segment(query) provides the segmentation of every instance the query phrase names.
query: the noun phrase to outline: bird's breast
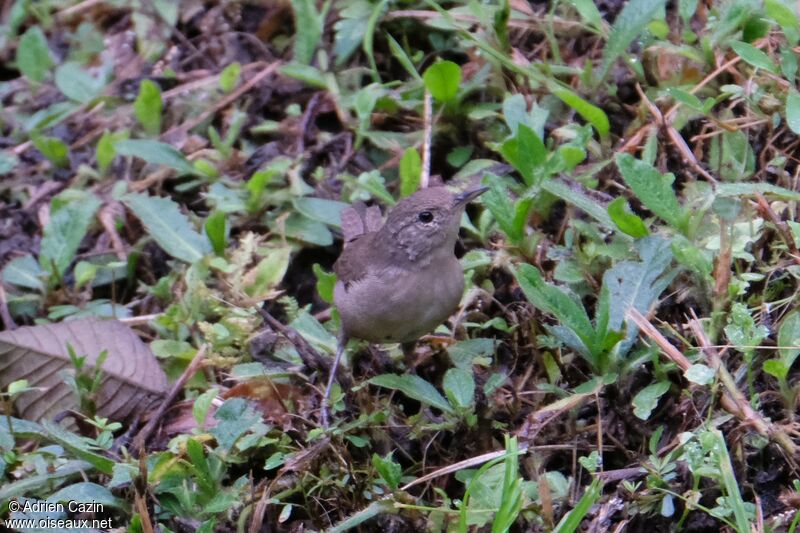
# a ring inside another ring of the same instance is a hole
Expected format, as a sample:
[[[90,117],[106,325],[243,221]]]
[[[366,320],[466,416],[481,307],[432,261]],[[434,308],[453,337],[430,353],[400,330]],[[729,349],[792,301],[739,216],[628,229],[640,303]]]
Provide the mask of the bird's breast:
[[[337,282],[334,292],[334,302],[339,310],[345,332],[349,336],[379,343],[411,341],[431,331],[448,318],[458,305],[464,288],[463,274],[458,260],[453,256],[443,261],[434,261],[422,269],[409,269],[392,266],[371,270],[362,279],[347,283]]]

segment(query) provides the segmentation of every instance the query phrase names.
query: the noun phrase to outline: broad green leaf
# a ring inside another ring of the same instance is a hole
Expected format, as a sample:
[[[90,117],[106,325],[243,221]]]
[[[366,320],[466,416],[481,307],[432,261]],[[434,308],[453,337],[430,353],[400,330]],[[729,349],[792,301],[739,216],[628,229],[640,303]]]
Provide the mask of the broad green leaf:
[[[107,129],[98,142],[95,152],[95,156],[98,164],[98,169],[101,174],[105,174],[111,164],[116,156],[116,151],[113,140],[113,135]]]
[[[517,127],[517,132],[516,136],[505,141],[501,147],[501,154],[523,177],[526,184],[530,186],[537,185],[541,179],[543,167],[547,158],[547,150],[542,141],[526,124],[519,123]]]
[[[225,212],[217,211],[209,215],[204,225],[205,231],[214,252],[219,256],[224,256],[226,245],[227,247],[227,229]]]
[[[571,186],[567,183],[561,180],[553,179],[548,179],[541,182],[541,188],[547,192],[580,209],[607,228],[613,230],[616,226],[609,216],[605,207],[590,196],[585,193],[576,185]]]
[[[286,237],[295,239],[320,246],[330,246],[333,242],[333,237],[326,224],[308,217],[298,212],[293,212],[285,221],[283,227]]]
[[[311,267],[317,280],[316,287],[318,293],[321,299],[327,303],[332,304],[334,289],[337,278],[336,274],[332,272],[326,272],[317,262]]]
[[[780,0],[765,0],[764,5],[766,14],[777,22],[782,29],[786,37],[790,44],[796,45],[798,41],[798,19],[795,11],[790,7],[793,3],[787,5]]]
[[[557,287],[544,282],[537,268],[527,264],[521,264],[514,275],[527,298],[535,307],[556,317],[562,325],[568,328],[575,334],[590,352],[594,352],[594,329],[583,307]]]
[[[383,374],[370,379],[369,383],[379,386],[399,391],[411,398],[419,401],[424,404],[434,407],[446,413],[453,414],[453,408],[443,396],[437,391],[435,387],[420,377],[415,375],[407,374],[402,375],[390,374]]]
[[[51,210],[50,220],[44,229],[40,249],[39,262],[44,272],[62,277],[71,263],[80,244],[87,232],[96,212],[100,205],[100,201],[92,195],[87,195],[84,199],[72,201]]]
[[[129,509],[129,504],[123,500],[116,497],[104,486],[89,482],[79,482],[60,489],[47,497],[47,501],[55,503],[57,502],[70,503],[98,504],[124,510]]]
[[[195,230],[187,217],[182,213],[178,204],[168,198],[153,197],[142,194],[129,194],[122,198],[123,202],[139,219],[148,233],[165,252],[175,258],[190,263],[200,260],[205,255],[211,251],[211,247],[207,239]]]
[[[377,454],[373,454],[372,459],[372,464],[380,476],[389,487],[393,491],[397,489],[402,477],[402,467],[393,459],[392,455],[393,451],[386,455],[387,456],[382,457]]]
[[[695,364],[685,371],[684,375],[687,380],[698,385],[707,385],[713,382],[715,377],[715,372],[709,366],[702,364]]]
[[[632,321],[627,320],[626,313],[631,307],[645,314],[673,279],[676,272],[664,273],[671,261],[670,242],[658,236],[650,236],[637,241],[637,247],[642,261],[620,261],[606,271],[603,277],[603,289],[608,291],[608,314],[607,331],[626,330],[625,340],[619,348],[619,354],[624,355],[632,346],[638,334],[638,329]],[[599,334],[606,334],[598,326]],[[597,338],[598,343],[602,340]]]
[[[183,174],[195,174],[195,170],[191,163],[188,162],[184,155],[169,144],[154,140],[130,139],[128,140],[120,140],[115,143],[115,148],[118,155],[138,157],[151,164],[164,165],[172,168]]]
[[[146,79],[141,82],[138,95],[134,103],[134,110],[136,118],[142,125],[146,133],[151,136],[157,136],[161,129],[162,111],[163,105],[160,87],[150,80]]]
[[[335,92],[333,87],[329,87],[329,80],[325,73],[314,67],[297,62],[292,62],[280,67],[281,74],[301,81],[314,88],[321,89],[331,90],[331,92]]]
[[[36,290],[42,290],[44,286],[41,278],[43,273],[38,264],[32,255],[28,254],[23,256],[14,258],[7,263],[0,274],[2,281],[8,283],[21,287],[30,288]]]
[[[31,81],[35,83],[41,83],[54,64],[50,52],[46,38],[44,34],[39,26],[32,26],[21,36],[17,47],[16,58],[17,68]]]
[[[602,17],[597,7],[593,1],[589,0],[569,0],[569,4],[573,6],[584,20],[595,29],[601,31],[603,28]]]
[[[249,282],[245,287],[245,291],[249,297],[266,297],[270,290],[282,281],[288,268],[291,254],[291,250],[288,246],[279,248],[271,249],[266,257],[262,259],[254,269],[248,274]]]
[[[367,0],[355,0],[342,5],[339,11],[339,19],[333,24],[334,36],[333,52],[336,57],[335,65],[340,66],[349,59],[352,54],[362,43],[366,32],[367,24],[372,12],[372,6]]]
[[[650,165],[634,158],[631,154],[618,153],[615,158],[617,165],[624,180],[646,207],[660,218],[681,231],[686,231],[687,217],[677,198],[672,186],[675,178],[671,173],[663,175]]]
[[[405,151],[400,161],[399,167],[400,181],[400,193],[403,198],[416,192],[419,187],[422,169],[422,162],[418,150],[413,147],[408,147]]]
[[[301,197],[293,199],[293,203],[296,210],[310,219],[318,221],[335,228],[340,228],[341,222],[341,214],[344,209],[348,207],[348,204],[339,201],[310,197]]]
[[[105,70],[94,74],[82,68],[80,64],[70,61],[61,65],[56,69],[55,76],[55,81],[56,85],[63,94],[72,100],[83,103],[89,102],[100,95],[106,84]]]
[[[514,207],[508,196],[508,190],[502,186],[498,180],[491,180],[491,185],[489,190],[482,195],[482,204],[487,207],[511,243],[516,245],[520,244],[524,236],[524,234],[514,222]]]
[[[261,423],[261,415],[248,405],[247,401],[242,398],[230,398],[221,405],[214,414],[214,418],[218,421],[217,425],[208,431],[215,437],[217,444],[217,449],[223,457],[231,450],[238,440],[257,424]]]
[[[233,91],[240,82],[241,66],[239,62],[233,62],[223,69],[222,73],[220,74],[219,83],[220,89],[225,93],[229,93]]]
[[[447,351],[453,364],[457,367],[467,371],[471,371],[474,364],[488,366],[491,362],[490,356],[494,353],[495,341],[489,338],[475,338],[462,340],[448,347]]]
[[[338,343],[335,335],[331,333],[313,316],[304,310],[289,324],[314,346],[331,354],[335,353],[337,348]]]
[[[776,359],[772,359],[764,362],[763,365],[763,371],[781,380],[785,380],[788,374],[789,369],[782,360]]]
[[[777,66],[767,54],[751,44],[740,41],[732,41],[730,44],[732,49],[745,61],[754,67],[766,70],[774,74],[779,74]]]
[[[48,137],[37,134],[32,134],[31,139],[34,145],[42,154],[46,158],[55,166],[61,168],[66,168],[70,166],[69,153],[69,146],[61,140],[55,137]]]
[[[730,197],[753,196],[762,194],[767,195],[774,196],[783,200],[792,201],[800,201],[800,192],[795,191],[768,183],[751,183],[722,183],[718,184],[714,194],[718,197]]]
[[[713,170],[717,172],[724,180],[731,182],[743,181],[755,172],[755,155],[747,134],[742,131],[727,131],[723,130],[721,135],[713,137],[711,142],[708,159]]]
[[[787,315],[783,320],[778,331],[778,342],[780,358],[784,363],[788,370],[791,368],[795,360],[800,353],[800,311],[796,310]]]
[[[647,420],[657,405],[659,400],[669,389],[672,384],[668,381],[660,381],[646,387],[636,394],[632,401],[634,409],[634,415],[643,420]]]
[[[455,367],[448,370],[444,377],[442,386],[446,396],[452,405],[457,408],[465,408],[471,406],[474,400],[475,384],[472,372],[461,368]]]
[[[437,101],[444,102],[448,102],[454,99],[457,94],[462,75],[460,67],[455,63],[446,60],[435,63],[426,69],[423,75],[423,80],[426,88]]]
[[[620,55],[624,53],[633,40],[644,31],[648,23],[664,9],[665,0],[629,0],[617,16],[612,27],[608,40],[604,49],[602,65],[597,80],[602,81],[606,76],[611,66]]]
[[[606,138],[610,130],[610,122],[605,112],[600,108],[590,103],[571,90],[564,87],[559,86],[552,89],[552,93],[577,112],[583,118],[593,126],[601,138]],[[631,0],[632,3],[637,0]]]
[[[787,94],[785,108],[785,115],[787,124],[794,133],[800,135],[800,94],[796,90],[790,89],[789,93]]]
[[[631,212],[629,207],[623,197],[618,197],[608,205],[608,212],[610,217],[621,231],[635,238],[641,238],[650,235],[647,227],[639,216]]]
[[[291,0],[291,5],[293,10],[295,21],[295,28],[299,29],[294,34],[294,38],[293,59],[302,64],[309,64],[311,61],[321,38],[323,30],[323,21],[321,16],[316,7],[316,3],[312,0]]]

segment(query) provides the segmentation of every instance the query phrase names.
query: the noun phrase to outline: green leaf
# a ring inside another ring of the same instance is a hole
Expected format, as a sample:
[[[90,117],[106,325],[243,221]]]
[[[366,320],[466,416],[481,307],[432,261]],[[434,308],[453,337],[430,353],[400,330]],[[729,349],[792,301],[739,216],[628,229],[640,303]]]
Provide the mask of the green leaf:
[[[218,450],[222,452],[223,456],[229,452],[241,437],[257,424],[261,423],[261,415],[248,405],[247,401],[242,398],[232,398],[225,401],[215,412],[214,417],[219,423],[209,431],[215,438],[217,442]]]
[[[326,224],[308,217],[298,212],[295,212],[290,214],[284,223],[284,230],[287,237],[295,239],[320,246],[330,246],[333,242],[333,237]]]
[[[98,169],[101,174],[105,174],[116,156],[116,150],[114,146],[114,136],[110,131],[106,130],[98,142],[95,153],[95,155],[98,165]]]
[[[329,81],[325,73],[314,67],[309,65],[302,64],[298,62],[293,62],[285,65],[280,68],[281,74],[301,81],[314,88],[330,90],[335,93],[332,87],[329,87]]]
[[[5,150],[0,150],[0,177],[10,174],[19,162],[19,159],[13,152]]]
[[[800,135],[800,93],[793,89],[790,89],[789,93],[787,94],[785,108],[785,115],[787,124],[794,133]]]
[[[50,52],[46,38],[44,34],[39,26],[32,26],[22,35],[17,46],[16,59],[17,67],[31,82],[38,83],[42,82],[54,64]]]
[[[128,140],[120,140],[115,143],[115,149],[119,155],[138,157],[151,164],[162,165],[170,167],[182,174],[196,174],[195,170],[191,163],[188,162],[184,155],[169,144],[154,140],[130,139]]]
[[[599,478],[595,477],[592,482],[574,508],[561,519],[554,530],[554,533],[573,533],[579,530],[580,525],[586,515],[595,503],[599,500],[602,495],[602,490],[603,486]]]
[[[402,476],[402,469],[401,465],[394,461],[392,455],[392,451],[384,457],[382,457],[377,454],[373,454],[372,459],[372,464],[382,479],[390,488],[393,491],[397,490]]]
[[[423,80],[413,63],[402,47],[390,34],[385,33],[392,54],[410,75],[419,81],[423,81]]]
[[[57,208],[54,206],[51,210],[50,220],[44,229],[40,249],[39,262],[43,270],[51,275],[56,274],[60,279],[64,275],[89,228],[95,213],[100,205],[100,201],[92,195],[87,195],[84,199],[72,201]]]
[[[229,93],[234,90],[239,83],[241,72],[241,66],[239,62],[233,62],[223,69],[220,75],[219,82],[220,89],[225,93]]]
[[[291,254],[291,250],[288,246],[270,250],[267,256],[260,261],[253,271],[254,276],[252,282],[245,287],[246,294],[251,297],[266,296],[269,291],[282,281],[288,268]]]
[[[467,371],[471,371],[473,365],[476,364],[487,366],[491,363],[491,355],[494,353],[495,343],[494,339],[487,338],[464,339],[452,345],[447,348],[448,355],[455,366]]]
[[[600,31],[603,28],[602,17],[597,7],[593,1],[589,0],[569,0],[569,4],[573,6],[587,23],[595,29]]]
[[[161,91],[158,85],[148,79],[146,79],[141,82],[138,95],[134,103],[134,110],[136,118],[142,125],[146,133],[151,136],[157,136],[161,130],[162,113],[163,105]]]
[[[623,197],[618,197],[608,205],[608,214],[621,231],[635,238],[641,238],[650,235],[647,227],[639,216],[631,212],[626,201]]]
[[[795,11],[780,0],[765,0],[764,5],[766,14],[777,22],[782,29],[786,37],[790,44],[796,45],[798,41],[798,19]]]
[[[337,278],[336,274],[332,272],[326,272],[317,262],[311,267],[317,280],[316,287],[318,293],[321,299],[327,303],[332,304],[335,285]]]
[[[695,364],[685,371],[684,375],[687,380],[698,385],[707,385],[713,382],[715,377],[715,373],[713,369],[703,364]]]
[[[407,374],[402,375],[390,374],[383,374],[370,379],[368,382],[375,385],[399,391],[409,397],[422,403],[436,408],[448,414],[453,414],[453,408],[443,396],[429,383],[418,376]]]
[[[784,363],[788,370],[791,368],[795,360],[800,353],[800,311],[796,310],[787,315],[782,322],[778,332],[778,342],[780,358]]]
[[[515,277],[527,298],[535,307],[556,317],[562,325],[568,328],[579,338],[590,354],[595,352],[594,329],[583,307],[557,287],[544,282],[537,268],[527,264],[522,264],[515,273]],[[596,365],[598,361],[589,361]]]
[[[80,482],[67,486],[53,493],[47,498],[47,502],[55,503],[58,502],[68,503],[72,505],[79,504],[99,504],[119,509],[127,510],[130,506],[123,500],[116,497],[104,486],[89,482]]]
[[[106,84],[106,78],[104,70],[95,75],[84,69],[77,62],[66,62],[57,68],[55,74],[55,83],[61,92],[70,99],[82,103],[86,103],[94,99],[100,95]]]
[[[335,228],[340,228],[341,224],[341,213],[349,205],[343,202],[320,198],[308,197],[301,197],[293,199],[293,204],[296,210],[308,218],[325,224]]]
[[[422,170],[421,158],[417,149],[413,147],[409,147],[404,152],[399,164],[400,184],[400,193],[403,198],[416,192],[419,187]]]
[[[455,367],[448,370],[445,375],[443,381],[442,386],[446,396],[454,408],[466,408],[472,405],[474,400],[475,384],[472,372],[461,368]]]
[[[516,225],[514,221],[515,214],[514,207],[509,198],[507,189],[503,187],[498,179],[491,179],[494,177],[489,175],[490,183],[490,189],[482,195],[482,204],[487,207],[511,243],[515,245],[519,245],[524,237],[523,229]]]
[[[635,416],[643,420],[647,420],[657,405],[659,400],[669,389],[672,384],[668,381],[660,381],[646,387],[636,394],[632,401]]]
[[[785,380],[788,375],[789,369],[784,363],[784,362],[778,359],[773,359],[763,362],[763,371],[781,380]]]
[[[426,69],[423,75],[423,80],[426,88],[437,101],[444,102],[448,102],[452,100],[456,97],[461,80],[461,68],[455,63],[446,60],[435,63]]]
[[[293,10],[295,21],[295,28],[299,29],[294,34],[294,38],[293,59],[302,64],[309,64],[313,58],[314,53],[322,36],[323,28],[323,21],[321,16],[316,7],[316,2],[313,0],[291,0],[291,5]]]
[[[590,103],[571,90],[561,86],[558,86],[551,89],[553,94],[578,113],[583,118],[593,126],[602,139],[607,137],[610,130],[610,122],[605,112],[600,108]],[[631,0],[632,3],[637,0]],[[630,5],[630,1],[626,6]]]
[[[34,145],[42,154],[46,158],[55,166],[61,168],[66,168],[70,166],[69,153],[69,148],[64,142],[57,138],[42,136],[38,134],[32,134],[31,139]]]
[[[203,256],[212,250],[207,239],[196,231],[186,216],[182,213],[178,204],[168,198],[152,197],[142,194],[128,194],[122,198],[123,203],[137,216],[148,233],[165,252],[175,258],[190,263],[200,260]]]
[[[646,207],[660,218],[680,231],[685,231],[688,221],[686,214],[680,205],[672,185],[675,178],[671,173],[663,175],[650,165],[635,158],[629,154],[619,153],[614,157],[624,180]]]
[[[227,247],[227,236],[226,217],[224,212],[220,211],[216,211],[209,215],[204,226],[205,231],[213,250],[219,256],[224,256],[226,245]]]
[[[43,273],[38,264],[32,255],[28,254],[23,256],[12,259],[4,267],[0,276],[3,282],[9,283],[18,286],[38,290],[43,290],[44,286],[41,278]]]
[[[663,10],[665,4],[665,0],[630,0],[619,13],[615,20],[603,53],[603,60],[597,80],[602,81],[606,76],[611,66],[620,55],[624,53],[633,40],[644,31],[647,25],[657,14]]]
[[[547,150],[542,141],[527,124],[520,123],[517,127],[517,132],[516,136],[505,141],[501,147],[500,152],[511,165],[520,172],[526,184],[530,186],[537,185],[543,175],[541,171],[547,159]]]
[[[745,61],[754,67],[766,70],[774,74],[779,74],[777,66],[766,53],[757,48],[751,44],[739,41],[732,41],[730,44],[732,49]]]

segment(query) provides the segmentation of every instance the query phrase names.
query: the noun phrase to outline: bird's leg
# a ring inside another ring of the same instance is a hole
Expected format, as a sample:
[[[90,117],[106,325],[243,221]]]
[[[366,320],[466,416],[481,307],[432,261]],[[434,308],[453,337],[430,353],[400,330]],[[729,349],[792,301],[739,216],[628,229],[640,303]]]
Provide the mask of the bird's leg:
[[[416,341],[412,341],[410,342],[406,342],[401,344],[401,348],[403,353],[404,358],[404,362],[406,366],[409,370],[413,369],[415,361],[415,353]]]
[[[329,428],[329,415],[328,411],[330,394],[336,377],[337,370],[348,341],[347,335],[343,332],[338,337],[337,349],[335,358],[330,370],[327,384],[321,404],[321,410],[320,414],[321,424],[323,428]]]

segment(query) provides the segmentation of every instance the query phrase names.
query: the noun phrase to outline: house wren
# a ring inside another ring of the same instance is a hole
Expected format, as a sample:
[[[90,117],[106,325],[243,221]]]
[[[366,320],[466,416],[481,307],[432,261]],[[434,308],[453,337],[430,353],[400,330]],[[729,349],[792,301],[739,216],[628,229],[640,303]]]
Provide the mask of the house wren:
[[[376,208],[363,209],[347,208],[342,214],[342,224],[345,237],[344,249],[333,267],[338,277],[334,292],[334,302],[341,316],[342,333],[323,401],[321,416],[323,426],[327,426],[327,403],[337,367],[348,338],[356,338],[375,343],[408,343],[431,331],[448,318],[457,307],[464,289],[463,272],[454,250],[465,205],[488,189],[482,186],[456,195],[442,186],[423,189],[400,201],[389,214],[385,223],[379,227],[379,213]]]

